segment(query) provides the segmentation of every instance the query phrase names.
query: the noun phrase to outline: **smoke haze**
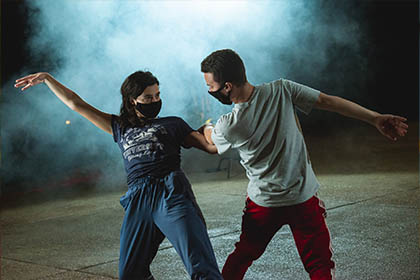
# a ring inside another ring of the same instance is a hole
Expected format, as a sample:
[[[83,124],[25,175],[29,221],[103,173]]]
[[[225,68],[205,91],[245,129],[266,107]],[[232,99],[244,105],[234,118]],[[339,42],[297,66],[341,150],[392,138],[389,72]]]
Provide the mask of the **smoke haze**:
[[[119,90],[121,84],[128,75],[137,70],[149,70],[159,79],[163,104],[160,116],[176,115],[185,119],[195,129],[209,118],[215,119],[232,108],[220,104],[209,95],[200,69],[200,63],[209,54],[217,49],[228,48],[234,49],[243,59],[247,70],[248,80],[254,85],[283,77],[323,90],[335,83],[341,83],[342,87],[333,93],[352,99],[358,90],[347,92],[345,88],[365,79],[365,62],[359,53],[361,43],[365,36],[360,13],[360,4],[349,1],[339,4],[333,1],[117,1],[42,0],[26,2],[31,12],[28,20],[31,26],[27,48],[30,54],[39,65],[28,67],[20,75],[26,75],[32,72],[49,70],[54,77],[77,93],[86,101],[95,107],[109,113],[118,114],[121,102]],[[111,177],[120,181],[124,176],[120,151],[110,135],[98,129],[64,105],[42,84],[20,94],[11,81],[4,83],[2,108],[3,183],[10,183],[16,180],[31,180],[41,177],[51,177],[74,168],[102,170],[103,174],[115,174]],[[327,77],[324,72],[333,64],[337,70],[333,77]]]

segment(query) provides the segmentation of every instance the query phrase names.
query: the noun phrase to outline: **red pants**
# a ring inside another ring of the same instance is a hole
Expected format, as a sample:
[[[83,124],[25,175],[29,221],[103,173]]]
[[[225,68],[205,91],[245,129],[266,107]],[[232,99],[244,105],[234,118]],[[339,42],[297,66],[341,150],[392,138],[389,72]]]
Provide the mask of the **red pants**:
[[[230,254],[223,268],[222,275],[225,280],[235,280],[243,278],[249,266],[262,255],[273,236],[283,225],[288,224],[290,227],[301,259],[306,270],[309,274],[312,280],[334,280],[334,262],[331,260],[332,256],[332,250],[330,240],[330,235],[325,220],[326,211],[321,200],[315,196],[305,202],[297,205],[281,207],[263,207],[256,204],[247,197],[246,205],[242,219],[242,230],[239,242],[236,243],[234,252]]]

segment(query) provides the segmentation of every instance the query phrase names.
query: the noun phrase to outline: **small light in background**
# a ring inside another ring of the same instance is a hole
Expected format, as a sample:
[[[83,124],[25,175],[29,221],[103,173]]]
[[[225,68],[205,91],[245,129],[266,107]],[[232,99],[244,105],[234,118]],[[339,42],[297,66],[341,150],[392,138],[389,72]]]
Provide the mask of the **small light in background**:
[[[66,120],[65,123],[66,125],[70,125],[71,124],[70,120]]]

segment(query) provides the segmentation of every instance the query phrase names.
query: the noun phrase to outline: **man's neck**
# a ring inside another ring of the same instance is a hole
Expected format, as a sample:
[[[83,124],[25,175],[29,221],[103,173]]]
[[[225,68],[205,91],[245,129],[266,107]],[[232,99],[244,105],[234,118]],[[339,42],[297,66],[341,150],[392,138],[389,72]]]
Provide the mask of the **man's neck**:
[[[231,98],[232,102],[236,104],[241,103],[248,102],[250,99],[252,95],[254,88],[254,86],[248,82],[247,81],[244,85],[238,88],[237,89],[237,94],[234,95],[236,96],[231,96]]]

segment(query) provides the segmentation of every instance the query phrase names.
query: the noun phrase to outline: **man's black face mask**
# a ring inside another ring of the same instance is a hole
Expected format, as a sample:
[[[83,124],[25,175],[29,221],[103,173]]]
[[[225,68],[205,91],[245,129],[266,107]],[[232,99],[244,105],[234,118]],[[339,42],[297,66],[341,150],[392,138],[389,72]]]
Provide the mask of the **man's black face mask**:
[[[232,101],[230,99],[230,94],[231,92],[228,93],[228,95],[225,95],[221,93],[224,87],[224,82],[223,84],[220,89],[219,89],[215,91],[208,91],[209,95],[210,94],[217,99],[222,103],[226,105],[231,105],[232,103]]]

